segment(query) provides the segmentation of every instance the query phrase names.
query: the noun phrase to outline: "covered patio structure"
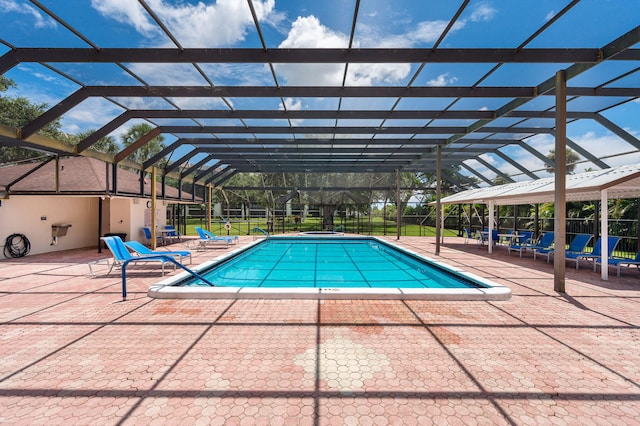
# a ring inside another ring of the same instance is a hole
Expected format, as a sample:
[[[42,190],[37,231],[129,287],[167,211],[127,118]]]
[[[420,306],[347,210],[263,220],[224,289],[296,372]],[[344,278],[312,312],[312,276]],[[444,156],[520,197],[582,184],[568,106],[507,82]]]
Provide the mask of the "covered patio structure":
[[[640,198],[640,164],[618,167],[566,176],[566,186],[558,188],[555,177],[468,190],[442,198],[439,204],[487,204],[489,208],[489,235],[491,235],[494,227],[493,219],[495,206],[549,203],[556,202],[559,192],[560,197],[566,201],[600,201],[601,210],[600,214],[601,226],[602,250],[601,265],[607,265],[608,207],[608,200],[619,198]],[[566,217],[555,217],[554,224],[555,247],[565,247],[566,241],[565,237]],[[560,270],[560,275],[555,279],[564,282],[564,268],[559,267],[559,263],[564,265],[564,249],[554,257],[554,266],[556,271]],[[608,267],[602,267],[600,277],[604,280],[608,280]],[[492,244],[488,244],[489,254],[492,250]]]

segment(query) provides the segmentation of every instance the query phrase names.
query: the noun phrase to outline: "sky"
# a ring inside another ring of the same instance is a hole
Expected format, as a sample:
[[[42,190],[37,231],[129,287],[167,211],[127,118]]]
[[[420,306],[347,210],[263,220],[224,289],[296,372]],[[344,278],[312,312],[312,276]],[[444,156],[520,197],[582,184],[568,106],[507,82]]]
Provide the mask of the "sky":
[[[570,0],[472,0],[438,47],[447,48],[515,48],[520,46],[546,22],[554,23],[524,47],[601,47],[640,24],[640,0],[583,0],[555,22],[555,17]],[[57,21],[28,0],[0,0],[0,55],[15,47],[90,47],[90,43],[101,48],[122,47],[177,47],[139,2],[131,0],[41,0],[40,4],[61,19]],[[252,0],[266,48],[348,48],[356,0]],[[463,0],[361,0],[359,7],[352,48],[432,48]],[[195,1],[145,0],[149,6],[183,48],[263,47],[246,0]],[[168,101],[158,98],[90,98],[63,116],[63,130],[70,133],[99,128],[124,110],[117,103],[130,108],[165,108],[260,109],[336,109],[338,98],[300,98],[284,100],[241,98],[222,100],[218,98],[175,98]],[[208,85],[208,81],[190,64],[125,64],[139,79],[114,64],[64,64],[53,64],[61,72],[86,85],[170,85],[175,84]],[[19,86],[8,95],[26,97],[35,102],[53,106],[77,90],[79,85],[42,64],[23,63],[6,73]],[[614,155],[636,150],[604,126],[591,120],[579,120],[568,125],[568,137],[597,156],[612,156],[605,161],[612,166],[640,162],[639,154]],[[604,116],[635,137],[640,137],[640,102],[636,100],[585,97],[568,102],[568,111],[602,112]],[[345,84],[356,86],[406,86],[416,74],[419,64],[350,64]],[[417,75],[413,84],[417,86],[464,86],[476,83],[492,68],[494,64],[427,64]],[[344,64],[275,64],[274,71],[279,85],[340,85],[344,75]],[[214,85],[275,85],[271,70],[263,64],[201,64],[202,71]],[[479,84],[488,86],[538,85],[569,64],[507,64],[501,66]],[[639,61],[616,61],[601,64],[581,74],[569,82],[569,86],[592,86],[607,83],[612,77],[630,72],[628,76],[604,87],[640,87]],[[508,103],[510,99],[460,99],[402,99],[396,109],[453,109],[494,110]],[[346,99],[341,102],[341,109],[387,109],[393,106],[392,99]],[[507,148],[503,151],[529,170],[543,170],[542,162],[524,150]],[[482,158],[520,181],[530,179],[498,156],[486,154]],[[527,141],[544,155],[554,147],[552,135],[537,135]],[[519,109],[553,108],[554,97],[537,97]],[[441,120],[433,125],[461,126],[472,123],[459,120]],[[334,125],[333,121],[299,120],[298,125]],[[491,178],[495,174],[479,163],[471,161],[470,165]],[[116,139],[138,121],[132,120],[112,134]],[[523,124],[551,127],[554,121],[539,119]],[[511,125],[518,120],[501,117],[491,125]],[[155,124],[186,124],[179,120],[154,120]],[[218,120],[202,120],[201,124],[239,124]],[[404,121],[385,125],[425,125]],[[594,166],[588,162],[578,166],[576,172]],[[248,120],[251,125],[267,124],[259,120]],[[76,35],[65,24],[75,28]],[[370,125],[361,122],[350,125]]]

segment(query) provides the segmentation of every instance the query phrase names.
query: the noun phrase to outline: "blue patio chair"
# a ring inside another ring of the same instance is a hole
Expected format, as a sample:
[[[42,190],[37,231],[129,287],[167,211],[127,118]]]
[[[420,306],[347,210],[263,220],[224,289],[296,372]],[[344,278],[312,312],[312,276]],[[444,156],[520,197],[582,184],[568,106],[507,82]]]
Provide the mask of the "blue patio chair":
[[[554,232],[545,232],[540,238],[538,242],[536,243],[513,244],[509,246],[509,255],[511,251],[517,251],[520,253],[520,257],[522,257],[522,253],[527,250],[532,250],[532,251],[551,248],[554,242]]]
[[[103,237],[101,238],[105,243],[113,256],[113,263],[111,264],[107,275],[109,275],[114,267],[121,267],[124,262],[129,260],[129,263],[150,262],[161,263],[162,269],[162,275],[164,275],[164,264],[171,261],[158,256],[159,254],[140,256],[135,256],[130,253],[122,240],[117,235],[112,237]]]
[[[464,238],[464,243],[467,244],[469,240],[474,239],[470,230],[468,227],[464,227],[466,228],[463,228]]]
[[[479,236],[478,241],[479,244],[483,245],[489,241],[489,232],[488,228],[484,228],[483,232],[478,232]],[[497,229],[493,229],[491,235],[491,240],[493,244],[497,243],[499,239],[499,232]]]
[[[612,257],[608,258],[608,266],[612,266],[616,267],[617,271],[617,276],[620,277],[621,266],[625,266],[629,268],[636,266],[640,271],[640,251],[635,258]],[[596,257],[594,264],[594,271],[596,271],[597,265],[601,263],[601,259]]]
[[[575,235],[565,253],[583,253],[592,237],[592,235],[586,234],[577,234]],[[534,261],[538,255],[546,256],[548,264],[550,260],[550,256],[554,254],[554,247],[549,248],[545,249],[542,248],[534,251]]]
[[[150,228],[146,227],[143,227],[142,229],[145,237],[147,245],[151,245],[152,238],[152,234]],[[158,244],[163,245],[164,243],[163,237],[161,234],[157,234],[159,235],[156,235],[156,244]]]
[[[187,250],[171,251],[163,251],[165,250],[154,251],[148,248],[144,245],[137,241],[131,241],[127,242],[123,242],[125,246],[140,255],[168,255],[173,257],[177,257],[177,261],[182,264],[182,258],[187,257],[189,258],[189,263],[192,264],[191,252]]]
[[[181,243],[181,234],[177,231],[176,230],[174,226],[168,225],[164,227],[166,232],[165,235],[166,238],[172,240],[176,240]]]
[[[580,260],[586,260],[599,258],[602,256],[601,247],[601,238],[598,238],[591,252],[584,252],[579,253],[571,252],[567,251],[565,255],[566,260],[575,262],[576,266],[576,269],[579,269],[579,264]],[[615,248],[621,239],[621,237],[613,236],[609,236],[607,240],[608,242],[607,258],[611,257],[611,255],[615,249]]]
[[[204,230],[200,227],[195,227],[196,232],[197,232],[199,237],[198,244],[199,249],[205,248],[211,244],[226,244],[227,246],[233,242],[232,238],[228,237],[220,237],[208,231]]]

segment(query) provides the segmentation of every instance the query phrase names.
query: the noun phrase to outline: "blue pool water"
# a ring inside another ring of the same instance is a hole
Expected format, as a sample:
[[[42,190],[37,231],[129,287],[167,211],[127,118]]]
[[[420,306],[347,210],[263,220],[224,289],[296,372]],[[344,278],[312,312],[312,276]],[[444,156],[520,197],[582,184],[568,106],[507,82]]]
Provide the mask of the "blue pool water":
[[[327,288],[484,288],[485,286],[386,244],[374,239],[360,238],[348,238],[272,237],[230,258],[208,270],[200,271],[201,275],[218,287]],[[203,282],[189,281],[178,285],[199,286],[209,286]]]

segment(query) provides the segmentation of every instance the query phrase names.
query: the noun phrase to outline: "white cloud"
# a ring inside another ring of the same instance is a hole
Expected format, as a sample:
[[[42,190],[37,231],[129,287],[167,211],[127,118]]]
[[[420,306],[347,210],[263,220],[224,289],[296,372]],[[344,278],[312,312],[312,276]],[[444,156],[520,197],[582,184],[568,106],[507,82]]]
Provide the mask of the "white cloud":
[[[98,98],[92,97],[85,100],[63,115],[63,130],[69,133],[76,133],[79,131],[87,129],[97,129],[110,121],[115,117],[122,112],[122,109],[103,98]]]
[[[434,79],[427,81],[427,86],[432,86],[439,87],[451,85],[457,81],[457,77],[449,77],[449,73],[445,73],[438,76]]]
[[[191,64],[171,63],[162,64],[144,63],[134,63],[129,65],[129,68],[146,83],[151,85],[168,86],[172,86],[177,84],[187,86],[191,85],[198,86],[207,85],[206,81]]]
[[[278,47],[283,48],[348,48],[348,35],[336,32],[321,24],[319,20],[313,16],[299,17],[293,24],[287,37]],[[277,68],[279,75],[283,77],[286,83],[290,85],[314,85],[321,86],[342,84],[345,68],[344,64],[279,64]],[[410,70],[410,64],[351,64],[348,68],[348,73],[346,81],[348,85],[369,85],[379,82],[387,82],[398,81],[406,77]],[[359,47],[356,42],[355,47]]]
[[[91,0],[92,7],[102,14],[123,23],[133,25],[136,30],[141,33],[148,36],[156,33],[159,29],[155,24],[151,22],[150,18],[141,5],[137,1],[123,0]]]
[[[171,101],[177,105],[181,109],[228,109],[227,105],[223,102],[221,98],[216,97],[214,98],[171,98]],[[233,108],[233,103],[229,100],[228,101]]]
[[[298,111],[303,109],[302,100],[298,99],[290,98],[284,98],[284,107],[281,103],[279,106],[279,110],[283,111],[286,106],[286,111]],[[294,125],[300,125],[305,121],[301,119],[291,119],[290,122]]]
[[[244,39],[248,28],[253,26],[253,20],[246,2],[235,0],[218,0],[213,4],[206,4],[200,1],[196,4],[182,3],[172,4],[164,0],[148,0],[149,7],[156,12],[159,18],[183,47],[206,47],[226,45],[232,45]],[[160,29],[138,2],[127,0],[92,0],[92,6],[101,13],[118,21],[132,25],[142,34],[149,37],[156,37]],[[267,0],[261,1],[253,0],[254,8],[259,21],[277,22],[281,19],[281,15],[271,15],[275,6],[275,0]],[[168,40],[163,47],[173,46]]]
[[[545,21],[549,21],[551,19],[555,16],[555,11],[551,10],[545,17]]]
[[[298,99],[290,98],[285,98],[284,101],[287,110],[291,111],[294,110],[302,110],[302,101]],[[279,109],[282,110],[284,109],[281,104],[279,108]]]
[[[348,37],[344,34],[336,32],[321,24],[318,18],[312,15],[307,17],[298,17],[292,25],[287,38],[278,47],[283,48],[344,48],[348,47]]]
[[[617,154],[626,154],[618,156],[603,159],[604,162],[613,167],[627,164],[631,164],[640,162],[640,155],[634,147],[619,137],[608,132],[604,135],[598,135],[593,132],[587,132],[581,135],[571,137],[572,140],[595,156],[600,158]],[[579,164],[578,168],[582,167]]]
[[[487,21],[491,20],[497,12],[497,10],[493,8],[487,3],[484,2],[477,5],[473,10],[469,19],[474,22]]]
[[[436,41],[444,31],[448,23],[447,21],[427,21],[418,23],[417,28],[408,34],[409,39],[414,43],[431,43]],[[456,22],[450,31],[455,31],[464,27],[464,23],[460,22]]]
[[[0,10],[6,13],[13,12],[28,15],[34,18],[35,22],[33,25],[37,28],[56,28],[57,24],[53,19],[40,13],[37,9],[25,3],[19,3],[13,0],[0,0]]]

